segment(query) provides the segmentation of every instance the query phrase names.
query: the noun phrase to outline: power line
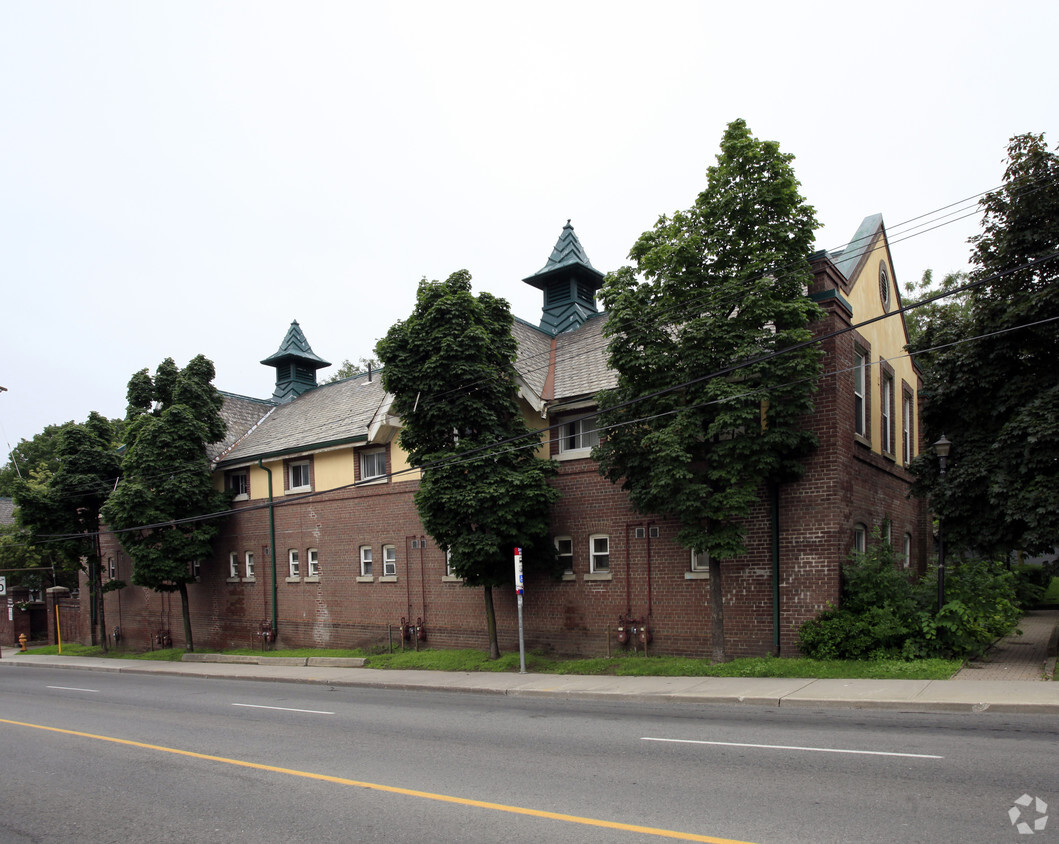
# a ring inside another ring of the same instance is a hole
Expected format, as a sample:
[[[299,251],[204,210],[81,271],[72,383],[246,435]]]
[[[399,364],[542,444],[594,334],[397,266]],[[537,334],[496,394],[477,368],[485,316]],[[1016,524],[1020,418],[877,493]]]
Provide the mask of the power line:
[[[1059,250],[1034,261],[1014,267],[937,294],[917,302],[787,347],[748,359],[712,372],[627,401],[607,410],[614,411],[709,380],[730,375],[737,371],[859,329],[942,299],[972,290],[1012,274],[1059,258]],[[368,481],[359,481],[325,490],[284,497],[280,502],[272,501],[195,516],[118,530],[108,530],[68,535],[38,535],[46,541],[67,541],[107,533],[117,534],[170,527],[223,518],[235,514],[275,507],[285,507],[316,496],[327,496],[378,482],[378,477]],[[555,431],[571,420],[474,448],[454,458],[443,458],[424,465],[386,474],[387,480],[414,472],[424,472],[437,467],[480,461],[516,449],[497,449],[529,439],[517,449],[537,449],[543,433]],[[1017,330],[1055,322],[1058,316],[967,338],[916,352],[922,354],[959,343],[987,339]],[[638,421],[646,421],[685,409],[746,397],[767,388],[758,387],[739,395],[673,409],[637,420],[627,420],[621,424],[634,424]],[[576,417],[581,420],[596,417],[595,412]],[[789,382],[781,385],[787,387],[803,382]],[[813,380],[824,377],[825,373],[818,373]]]

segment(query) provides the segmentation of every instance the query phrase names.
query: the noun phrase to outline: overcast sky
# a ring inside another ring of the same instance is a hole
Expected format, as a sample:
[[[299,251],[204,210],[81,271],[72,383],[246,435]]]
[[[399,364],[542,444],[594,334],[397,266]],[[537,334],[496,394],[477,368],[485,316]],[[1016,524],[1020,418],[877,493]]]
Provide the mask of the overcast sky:
[[[1031,130],[1059,143],[1059,2],[851,3],[493,2],[23,2],[0,3],[0,386],[0,434],[5,450],[53,423],[84,420],[92,410],[120,418],[128,376],[171,355],[180,366],[200,352],[216,362],[218,388],[246,395],[270,397],[275,371],[258,362],[273,353],[296,318],[317,355],[336,363],[369,355],[389,325],[411,313],[417,282],[467,268],[481,289],[507,298],[517,316],[538,321],[541,293],[520,281],[543,266],[568,217],[595,267],[606,272],[622,265],[634,240],[662,214],[690,206],[701,189],[727,123],[742,116],[757,137],[781,142],[821,223],[817,247],[839,248],[868,214],[883,213],[899,283],[965,268],[977,220],[961,202],[1001,183],[1007,138]]]

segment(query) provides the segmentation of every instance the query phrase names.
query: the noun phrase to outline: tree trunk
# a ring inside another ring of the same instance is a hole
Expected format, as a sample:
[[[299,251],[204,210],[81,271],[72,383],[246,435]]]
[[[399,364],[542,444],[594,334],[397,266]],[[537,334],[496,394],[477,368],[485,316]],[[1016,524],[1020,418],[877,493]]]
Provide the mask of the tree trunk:
[[[186,652],[194,652],[190,614],[188,592],[186,583],[180,582],[178,585],[181,599],[184,634],[186,646]]]
[[[88,558],[88,579],[90,614],[90,643],[93,647],[98,645],[98,619],[99,597],[99,587],[97,582],[98,570],[98,559]],[[85,559],[82,555],[81,560],[83,566]]]
[[[493,602],[492,587],[489,585],[485,585],[484,592],[488,635],[489,639],[489,659],[494,660],[500,658],[500,652],[498,644],[495,612]]]
[[[722,663],[728,661],[725,647],[724,634],[724,622],[723,593],[720,561],[711,555],[709,562],[710,589],[712,661],[716,663]]]
[[[98,603],[98,611],[97,616],[99,627],[99,642],[104,653],[108,653],[108,645],[107,630],[105,620],[105,609],[102,579],[102,560],[99,535],[97,531],[94,537],[94,551],[96,562],[97,583],[95,585],[95,599]]]

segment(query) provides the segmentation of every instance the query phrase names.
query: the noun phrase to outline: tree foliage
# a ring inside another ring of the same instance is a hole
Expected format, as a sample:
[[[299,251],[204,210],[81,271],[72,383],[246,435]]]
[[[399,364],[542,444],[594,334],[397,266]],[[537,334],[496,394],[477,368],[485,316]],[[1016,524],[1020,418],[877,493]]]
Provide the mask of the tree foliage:
[[[18,479],[28,480],[34,473],[53,473],[58,467],[58,450],[60,433],[65,427],[75,424],[71,421],[63,424],[49,425],[29,440],[23,438],[12,451],[7,462],[0,470],[0,496],[14,497]]]
[[[559,494],[547,483],[555,465],[534,455],[537,442],[519,410],[514,365],[517,347],[512,331],[512,319],[507,301],[486,294],[472,295],[470,273],[460,270],[444,281],[421,281],[414,311],[409,320],[395,324],[377,346],[383,385],[393,396],[393,410],[402,418],[401,445],[408,453],[410,465],[424,469],[416,503],[424,527],[440,546],[448,549],[453,570],[470,586],[484,586],[491,657],[499,657],[492,601],[492,586],[513,583],[513,549],[522,546],[527,572],[553,561],[549,539],[549,507]]]
[[[373,370],[378,369],[378,362],[373,358],[369,358],[361,357],[356,364],[349,359],[345,359],[335,372],[322,383],[332,383],[362,374]]]
[[[194,580],[193,564],[211,557],[211,542],[220,528],[215,520],[196,521],[195,517],[225,509],[229,495],[215,489],[206,446],[223,438],[226,426],[219,413],[223,400],[212,383],[215,374],[213,364],[200,354],[180,371],[169,358],[160,365],[153,380],[144,369],[131,377],[128,390],[128,438],[123,480],[105,505],[103,515],[111,529],[121,532],[121,541],[133,562],[132,583],[159,591],[178,591],[181,597],[186,647],[194,650],[186,585]]]
[[[609,363],[618,375],[618,386],[600,396],[601,422],[607,433],[595,453],[604,476],[623,485],[637,510],[679,519],[679,540],[685,547],[710,554],[712,578],[719,597],[719,560],[744,554],[744,522],[765,482],[781,482],[801,475],[801,459],[815,443],[800,421],[812,408],[812,394],[820,367],[820,352],[811,346],[790,353],[783,350],[810,338],[809,324],[822,314],[805,293],[812,278],[809,260],[816,222],[813,209],[802,198],[791,164],[793,156],[780,152],[777,142],[756,140],[741,119],[728,125],[716,163],[707,170],[707,185],[691,208],[661,219],[638,239],[629,254],[635,263],[607,276],[602,295],[608,311]],[[715,658],[723,658],[723,634],[714,615]],[[711,602],[719,614],[719,599]]]
[[[69,423],[58,429],[54,445],[54,470],[43,464],[29,476],[16,484],[15,497],[21,525],[33,533],[36,544],[53,546],[62,568],[74,572],[84,559],[89,583],[93,643],[107,644],[102,605],[102,582],[99,537],[101,511],[120,473],[120,462],[114,440],[115,426],[104,417],[94,411],[82,425]]]
[[[997,556],[1018,548],[1036,554],[1054,547],[1059,535],[1059,514],[1055,491],[1059,482],[1059,381],[1050,375],[1059,356],[1059,171],[1059,157],[1047,148],[1042,135],[1024,134],[1010,140],[1003,186],[982,198],[982,232],[973,238],[971,281],[982,284],[969,292],[966,312],[931,320],[914,347],[926,373],[921,423],[924,440],[931,444],[944,434],[953,444],[945,478],[940,479],[938,461],[929,450],[916,461],[917,491],[930,495],[935,510],[945,519],[946,541]]]
[[[945,275],[939,285],[935,285],[932,270],[926,269],[919,282],[908,282],[905,286],[908,304],[931,299],[937,296],[943,296],[934,301],[914,308],[906,312],[905,319],[910,349],[919,348],[921,340],[928,326],[941,321],[959,322],[965,319],[969,311],[969,298],[967,292],[953,292],[967,283],[969,275],[963,271],[952,272]],[[918,360],[922,367],[926,362],[926,357],[920,356]]]

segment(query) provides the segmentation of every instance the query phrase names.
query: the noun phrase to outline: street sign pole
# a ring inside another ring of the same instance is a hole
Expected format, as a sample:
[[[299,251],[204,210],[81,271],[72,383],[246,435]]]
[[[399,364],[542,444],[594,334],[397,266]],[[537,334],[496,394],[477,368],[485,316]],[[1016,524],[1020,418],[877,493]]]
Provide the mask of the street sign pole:
[[[515,584],[517,596],[518,618],[519,645],[520,655],[520,673],[525,675],[526,671],[523,619],[523,596],[524,592],[522,558],[521,548],[516,547],[514,554]]]

